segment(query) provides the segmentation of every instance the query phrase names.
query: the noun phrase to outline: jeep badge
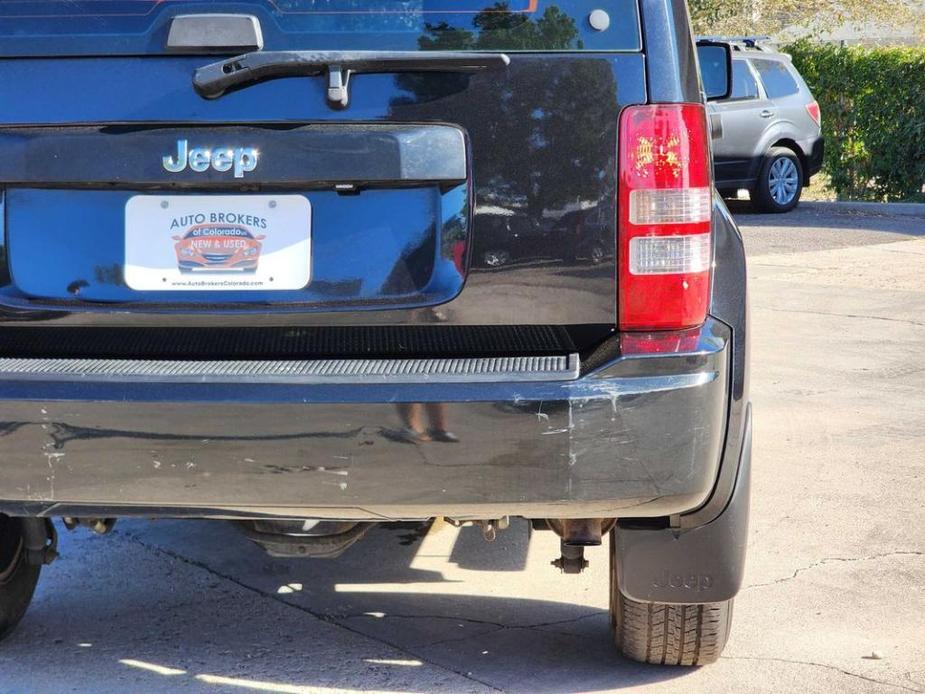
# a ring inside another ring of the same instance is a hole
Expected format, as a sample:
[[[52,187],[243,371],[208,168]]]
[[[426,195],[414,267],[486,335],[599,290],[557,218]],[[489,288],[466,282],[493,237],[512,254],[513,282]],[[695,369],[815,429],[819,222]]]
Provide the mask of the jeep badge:
[[[213,150],[206,148],[196,148],[190,149],[186,139],[177,140],[177,152],[173,155],[167,155],[162,158],[163,167],[167,172],[178,173],[186,169],[187,164],[193,172],[206,172],[211,167],[214,171],[225,172],[233,169],[235,178],[243,178],[245,173],[253,171],[256,167],[259,155],[257,150],[251,147],[225,148],[217,148]]]

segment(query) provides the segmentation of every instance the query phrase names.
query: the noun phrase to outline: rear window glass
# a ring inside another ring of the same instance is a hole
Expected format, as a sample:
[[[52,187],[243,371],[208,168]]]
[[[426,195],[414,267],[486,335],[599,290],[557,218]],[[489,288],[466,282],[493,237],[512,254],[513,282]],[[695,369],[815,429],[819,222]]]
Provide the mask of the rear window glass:
[[[730,100],[743,100],[754,99],[759,96],[759,92],[757,83],[746,61],[736,60],[733,63],[733,86]]]
[[[772,99],[784,97],[797,94],[799,90],[797,83],[786,66],[781,62],[765,60],[753,60],[754,65],[758,72],[764,85],[767,96]]]
[[[641,49],[637,0],[411,0],[256,0],[232,2],[202,0],[0,0],[0,55],[90,55],[163,53],[171,18],[178,14],[221,12],[254,14],[261,22],[266,50],[381,50],[636,51]],[[594,10],[605,10],[610,22],[595,21],[598,29],[592,28],[589,17]]]

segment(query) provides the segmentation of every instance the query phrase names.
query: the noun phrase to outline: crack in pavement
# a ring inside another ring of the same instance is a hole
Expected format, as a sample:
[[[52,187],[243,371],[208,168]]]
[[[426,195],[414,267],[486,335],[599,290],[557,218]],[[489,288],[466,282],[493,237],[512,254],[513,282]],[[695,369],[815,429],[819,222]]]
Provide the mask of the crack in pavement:
[[[763,310],[782,313],[791,313],[837,317],[871,320],[906,324],[918,327],[925,327],[925,322],[906,319],[890,318],[886,317],[865,315],[837,313],[835,312],[817,311],[802,309],[784,309],[768,307],[764,307]]]
[[[777,268],[793,270],[812,270],[822,272],[831,270],[833,268],[827,267],[822,267],[806,265],[799,265],[779,263],[774,263],[760,262],[756,260],[751,260],[749,263],[749,268]]]
[[[504,626],[477,634],[471,634],[464,636],[449,638],[433,642],[428,642],[427,646],[434,646],[463,641],[490,636],[503,631],[514,630],[523,630],[530,631],[531,627],[515,626]],[[547,634],[567,637],[571,639],[582,639],[591,641],[596,644],[601,642],[598,637],[593,637],[578,633],[549,629],[542,632]]]
[[[476,634],[468,634],[426,643],[430,647],[477,638],[481,638],[507,630],[531,630],[543,627],[574,623],[594,617],[602,617],[604,613],[593,613],[574,618],[541,623],[523,625],[515,624],[504,624],[483,620],[448,617],[444,615],[399,615],[393,614],[385,615],[381,618],[418,619],[436,619],[471,622],[478,624],[490,625],[496,628]],[[581,637],[581,635],[555,630],[546,630],[546,633],[577,637]],[[353,618],[367,616],[364,612],[346,618]]]
[[[843,675],[863,680],[868,682],[912,692],[922,692],[922,689],[909,687],[903,685],[876,679],[832,665],[810,661],[806,661],[776,657],[754,656],[732,656],[722,655],[720,660],[733,660],[774,662],[801,665],[813,667],[817,667],[837,672]]]
[[[884,247],[885,248],[878,249],[883,252],[890,253],[900,254],[904,256],[914,255],[925,256],[925,253],[919,253],[905,249],[893,249]],[[888,243],[883,245],[889,245]]]
[[[501,626],[479,634],[470,634],[463,636],[449,638],[436,641],[428,642],[428,646],[432,647],[457,642],[464,641],[478,637],[480,638],[498,633],[507,629],[508,627]]]
[[[369,617],[379,619],[426,619],[455,621],[486,625],[495,627],[499,629],[521,629],[528,630],[543,627],[572,623],[595,617],[601,616],[603,612],[595,612],[576,617],[546,622],[526,624],[508,624],[472,618],[442,615],[414,614],[402,614],[392,613],[384,614],[380,617],[363,612],[346,615],[337,615],[342,619],[352,619],[364,617]]]
[[[121,535],[141,547],[154,553],[164,555],[188,565],[203,570],[212,575],[229,582],[247,591],[286,607],[293,608],[311,616],[322,622],[385,645],[399,652],[419,660],[431,666],[454,674],[497,692],[503,692],[499,688],[472,675],[432,661],[415,652],[382,638],[364,632],[341,622],[337,618],[312,610],[305,606],[289,602],[277,596],[245,583],[231,576],[216,570],[203,562],[186,557],[169,549],[150,544],[146,542],[133,533],[123,531]]]
[[[798,568],[790,575],[771,581],[747,585],[742,591],[769,586],[787,582],[792,580],[802,573],[821,566],[832,563],[851,563],[881,559],[896,556],[925,556],[925,552],[910,550],[899,550],[889,552],[881,553],[860,557],[828,557],[813,562],[806,566]]]

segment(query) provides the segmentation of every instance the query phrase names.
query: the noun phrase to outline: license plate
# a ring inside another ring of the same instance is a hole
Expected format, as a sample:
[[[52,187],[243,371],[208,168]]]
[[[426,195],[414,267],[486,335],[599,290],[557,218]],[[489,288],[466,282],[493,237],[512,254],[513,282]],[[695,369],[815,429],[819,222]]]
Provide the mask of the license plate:
[[[141,291],[243,291],[296,290],[304,288],[311,279],[311,204],[302,195],[139,195],[129,198],[125,208],[125,281],[131,289]]]

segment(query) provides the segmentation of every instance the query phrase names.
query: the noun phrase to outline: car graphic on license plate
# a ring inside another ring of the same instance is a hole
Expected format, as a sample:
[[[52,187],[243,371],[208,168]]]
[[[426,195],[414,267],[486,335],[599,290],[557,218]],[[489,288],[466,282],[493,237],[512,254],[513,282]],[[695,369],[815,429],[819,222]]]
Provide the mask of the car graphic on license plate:
[[[171,237],[176,241],[175,247],[178,269],[184,273],[203,271],[219,272],[223,271],[255,273],[258,266],[264,235],[255,235],[246,227],[238,225],[207,223],[193,226],[185,234]]]

